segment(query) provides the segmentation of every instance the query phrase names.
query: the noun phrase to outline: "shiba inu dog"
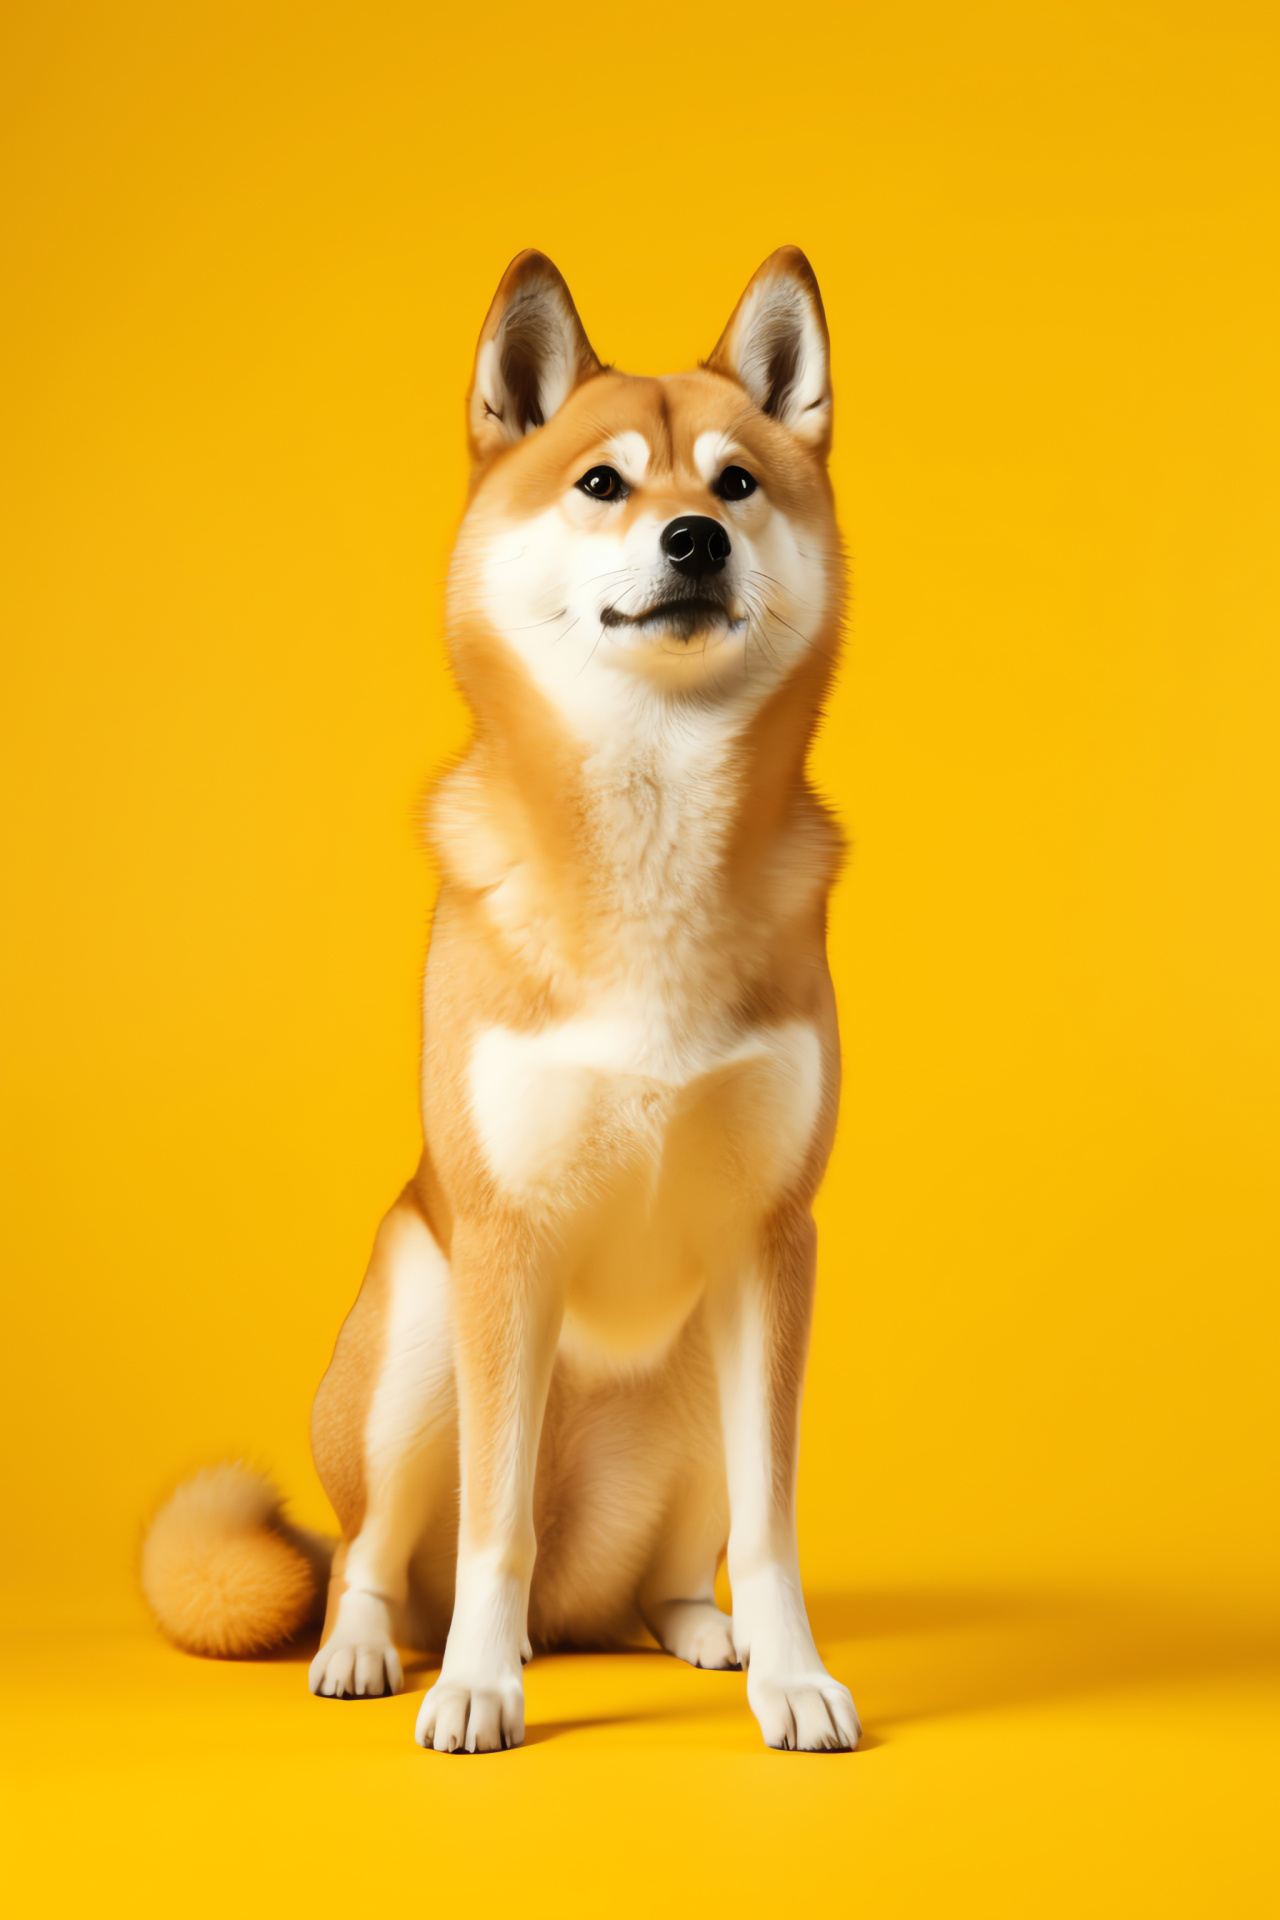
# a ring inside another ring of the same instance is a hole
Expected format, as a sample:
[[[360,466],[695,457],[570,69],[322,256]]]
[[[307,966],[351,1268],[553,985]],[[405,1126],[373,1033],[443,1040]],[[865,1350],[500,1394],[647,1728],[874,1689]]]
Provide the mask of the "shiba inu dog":
[[[793,1490],[816,1253],[811,1205],[831,1147],[840,1059],[824,929],[839,837],[806,779],[806,757],[836,656],[844,573],[826,464],[832,421],[827,329],[815,277],[801,252],[784,247],[758,269],[706,363],[670,378],[633,378],[598,363],[559,271],[536,251],[513,261],[484,320],[467,405],[473,476],[447,589],[448,648],[476,726],[470,751],[437,788],[430,827],[442,877],[426,971],[422,1164],[378,1230],[369,1270],[314,1402],[313,1456],[342,1526],[310,1687],[321,1697],[373,1696],[403,1686],[396,1642],[444,1650],[416,1723],[419,1743],[447,1752],[500,1750],[523,1739],[522,1665],[534,1646],[627,1644],[646,1628],[670,1653],[701,1667],[746,1666],[748,1700],[771,1747],[850,1750],[860,1734],[851,1694],[825,1671],[809,1627],[799,1580]],[[180,1490],[152,1527],[143,1579],[160,1620],[183,1645],[227,1653],[285,1636],[306,1617],[325,1549],[284,1524],[270,1489],[238,1468],[217,1469]],[[733,1617],[717,1609],[713,1581],[727,1544]]]

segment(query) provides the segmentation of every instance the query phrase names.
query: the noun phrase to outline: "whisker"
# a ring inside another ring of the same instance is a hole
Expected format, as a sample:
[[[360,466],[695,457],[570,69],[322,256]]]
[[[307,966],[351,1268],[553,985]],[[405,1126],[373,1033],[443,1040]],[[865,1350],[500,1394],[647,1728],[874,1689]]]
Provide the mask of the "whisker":
[[[578,670],[575,679],[580,677],[590,663],[605,633],[603,622],[601,622],[597,636],[586,658]]]
[[[758,617],[769,620],[792,634],[807,651],[813,650],[813,642],[779,614],[775,608],[761,598]],[[752,570],[751,578],[767,579],[771,578],[759,570]],[[751,604],[750,590],[743,588],[743,596]]]
[[[749,576],[750,578],[763,580],[783,592],[789,592],[782,582],[758,569],[752,569]],[[808,608],[809,602],[800,600],[793,592],[789,595],[799,606]]]
[[[765,628],[765,623],[769,610],[761,598],[750,590],[744,588],[742,596],[747,604],[752,623],[757,628],[756,637],[762,650],[773,664],[777,666],[777,658],[774,648]]]
[[[635,569],[629,565],[612,570],[608,570],[590,578],[583,583],[584,586],[594,584],[601,580],[634,574]]]
[[[514,633],[525,631],[532,631],[544,625],[550,624],[564,618],[568,611],[567,607],[563,607],[556,613],[551,615],[540,621],[534,622],[522,627],[507,628],[506,631]]]
[[[795,636],[807,650],[811,648],[812,642],[797,629],[779,616],[773,608],[767,609],[770,618]]]

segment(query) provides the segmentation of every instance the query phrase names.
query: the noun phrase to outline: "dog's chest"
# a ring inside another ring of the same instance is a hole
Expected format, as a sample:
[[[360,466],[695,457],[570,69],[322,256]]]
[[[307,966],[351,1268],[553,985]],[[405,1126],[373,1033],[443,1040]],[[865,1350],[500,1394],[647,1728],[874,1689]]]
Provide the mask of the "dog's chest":
[[[470,1113],[488,1169],[504,1194],[554,1224],[556,1243],[565,1249],[570,1310],[606,1344],[640,1348],[658,1339],[683,1317],[697,1289],[797,1173],[807,1154],[823,1099],[821,1042],[811,1024],[797,1021],[732,1035],[705,1029],[696,1040],[678,1040],[654,1008],[621,1001],[593,1016],[526,1033],[492,1026],[475,1037],[469,1063]]]
[[[578,981],[579,1014],[538,1028],[489,1025],[470,1039],[467,1085],[471,1121],[487,1170],[505,1196],[551,1226],[566,1278],[569,1311],[609,1345],[635,1350],[663,1337],[683,1316],[710,1269],[726,1259],[798,1173],[808,1153],[824,1098],[822,1048],[816,1029],[800,1019],[744,1030],[740,1015],[750,936],[728,899],[724,883],[725,837],[732,815],[735,726],[723,715],[662,741],[626,732],[588,761],[590,803],[584,857],[595,930],[590,971]],[[511,918],[512,941],[522,945],[537,902],[513,888],[490,909]]]
[[[538,1196],[572,1210],[576,1197],[565,1181],[589,1165],[597,1182],[642,1166],[651,1180],[660,1176],[674,1139],[697,1134],[702,1157],[719,1159],[730,1184],[738,1174],[756,1181],[764,1170],[754,1162],[762,1154],[784,1179],[807,1148],[822,1095],[819,1038],[809,1023],[791,1022],[726,1039],[677,1044],[644,1014],[622,1008],[612,1015],[579,1019],[530,1033],[493,1026],[480,1032],[472,1047],[469,1072],[470,1105],[489,1170],[511,1196]]]

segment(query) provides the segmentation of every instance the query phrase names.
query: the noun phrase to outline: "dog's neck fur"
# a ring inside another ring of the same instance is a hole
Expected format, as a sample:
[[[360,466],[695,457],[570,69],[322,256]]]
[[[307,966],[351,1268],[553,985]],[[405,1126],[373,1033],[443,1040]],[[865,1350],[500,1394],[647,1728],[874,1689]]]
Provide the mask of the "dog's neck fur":
[[[433,813],[433,836],[446,881],[469,894],[514,956],[532,967],[554,994],[578,995],[608,981],[636,983],[677,1002],[735,968],[734,942],[758,927],[775,930],[812,906],[820,909],[838,857],[837,838],[802,777],[829,670],[817,652],[769,696],[677,701],[650,688],[637,689],[627,724],[616,724],[588,744],[569,733],[544,699],[524,683],[519,699],[494,697],[495,678],[487,674],[475,690],[476,740],[461,766],[442,784]]]

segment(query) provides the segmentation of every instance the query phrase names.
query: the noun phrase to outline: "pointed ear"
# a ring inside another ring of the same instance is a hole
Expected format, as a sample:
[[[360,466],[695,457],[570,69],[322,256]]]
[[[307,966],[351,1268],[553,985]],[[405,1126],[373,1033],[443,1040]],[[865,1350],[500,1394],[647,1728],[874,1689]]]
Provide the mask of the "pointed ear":
[[[540,426],[555,413],[579,383],[601,368],[587,339],[566,284],[555,265],[542,253],[529,249],[516,257],[505,272],[481,331],[472,382],[467,401],[469,436],[474,459],[484,459]]]
[[[759,408],[808,444],[824,448],[830,441],[832,410],[829,364],[829,337],[816,277],[806,257],[797,247],[780,247],[755,273],[706,365],[740,383]]]

